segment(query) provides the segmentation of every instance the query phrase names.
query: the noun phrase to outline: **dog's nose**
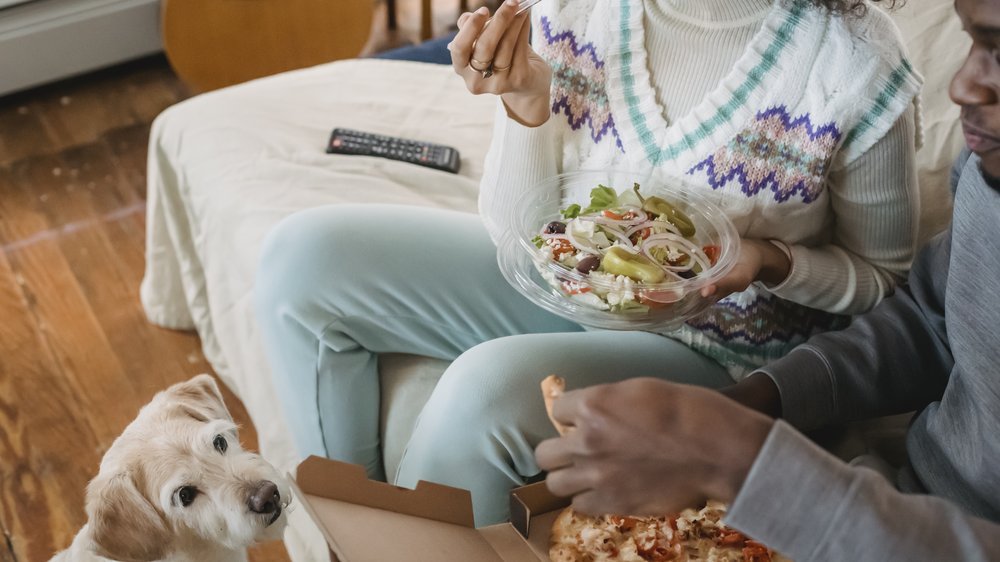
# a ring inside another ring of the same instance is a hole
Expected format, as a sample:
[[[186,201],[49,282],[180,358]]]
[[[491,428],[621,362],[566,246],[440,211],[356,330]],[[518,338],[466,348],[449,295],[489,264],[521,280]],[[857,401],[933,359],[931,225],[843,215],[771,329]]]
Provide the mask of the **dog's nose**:
[[[260,482],[257,488],[251,496],[249,500],[249,507],[253,512],[264,514],[273,512],[278,508],[280,500],[280,495],[276,484],[270,481],[265,480]]]

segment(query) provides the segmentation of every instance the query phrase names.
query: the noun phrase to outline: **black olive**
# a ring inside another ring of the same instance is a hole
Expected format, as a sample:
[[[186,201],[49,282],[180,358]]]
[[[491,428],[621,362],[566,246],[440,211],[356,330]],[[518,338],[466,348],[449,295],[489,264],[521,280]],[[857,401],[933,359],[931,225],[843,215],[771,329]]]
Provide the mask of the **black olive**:
[[[549,234],[564,234],[566,230],[566,224],[562,222],[558,221],[553,221],[544,226],[544,233]]]
[[[600,258],[593,255],[588,255],[580,260],[574,268],[582,273],[588,273],[597,269],[600,265]]]

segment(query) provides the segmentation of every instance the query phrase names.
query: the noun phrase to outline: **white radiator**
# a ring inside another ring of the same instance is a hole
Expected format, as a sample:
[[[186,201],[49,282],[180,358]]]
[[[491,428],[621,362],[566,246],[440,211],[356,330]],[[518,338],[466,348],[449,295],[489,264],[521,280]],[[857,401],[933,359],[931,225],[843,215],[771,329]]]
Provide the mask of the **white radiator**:
[[[34,0],[0,0],[0,9],[7,8],[15,5],[28,3]]]
[[[157,52],[162,49],[159,27],[160,0],[0,0],[0,95],[38,85]]]

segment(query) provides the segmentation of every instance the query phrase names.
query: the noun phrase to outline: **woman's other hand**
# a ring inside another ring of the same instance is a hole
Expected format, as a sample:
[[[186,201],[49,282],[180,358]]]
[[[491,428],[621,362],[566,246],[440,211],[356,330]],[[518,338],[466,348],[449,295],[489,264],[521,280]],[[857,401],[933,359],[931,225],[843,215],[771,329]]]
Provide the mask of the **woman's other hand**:
[[[484,7],[474,12],[462,14],[458,21],[459,31],[449,46],[453,68],[465,80],[468,90],[474,94],[492,93],[501,96],[510,117],[527,126],[538,126],[545,122],[550,114],[551,68],[529,45],[530,28],[529,11],[515,15],[519,7],[518,0],[507,0],[499,7],[491,20],[488,10]]]
[[[703,297],[723,298],[733,293],[746,290],[750,284],[756,281],[760,281],[770,286],[778,285],[788,277],[791,266],[788,256],[774,244],[767,240],[753,239],[742,239],[740,249],[740,254],[735,265],[728,274],[714,284],[705,287],[700,291]]]

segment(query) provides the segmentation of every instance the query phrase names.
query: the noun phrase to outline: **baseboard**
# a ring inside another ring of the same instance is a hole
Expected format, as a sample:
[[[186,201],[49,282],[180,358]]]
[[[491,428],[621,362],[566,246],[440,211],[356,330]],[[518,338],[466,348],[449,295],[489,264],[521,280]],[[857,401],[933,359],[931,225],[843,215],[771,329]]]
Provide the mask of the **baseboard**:
[[[161,51],[162,45],[159,26],[161,0],[39,0],[0,10],[0,70],[0,95],[57,80]]]

